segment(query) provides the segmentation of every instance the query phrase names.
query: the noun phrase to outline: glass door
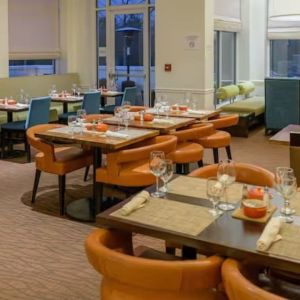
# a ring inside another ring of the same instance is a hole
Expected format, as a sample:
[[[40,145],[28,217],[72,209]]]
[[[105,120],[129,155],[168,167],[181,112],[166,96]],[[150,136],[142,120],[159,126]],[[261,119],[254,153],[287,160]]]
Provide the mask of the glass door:
[[[108,85],[113,86],[115,85],[117,90],[124,91],[125,87],[136,86],[138,91],[138,104],[143,105],[149,105],[149,71],[148,36],[148,17],[147,10],[143,9],[128,9],[124,10],[112,9],[110,17],[109,34],[108,42],[110,51],[107,54],[108,63],[107,70]]]

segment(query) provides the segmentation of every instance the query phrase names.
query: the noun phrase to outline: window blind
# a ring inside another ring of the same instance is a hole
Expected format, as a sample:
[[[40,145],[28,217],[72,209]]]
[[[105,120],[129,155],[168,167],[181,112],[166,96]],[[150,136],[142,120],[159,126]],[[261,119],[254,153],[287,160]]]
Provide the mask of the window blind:
[[[240,31],[242,27],[241,16],[241,0],[214,0],[215,13],[215,17],[214,24],[215,30],[226,31],[236,32]]]
[[[9,55],[10,59],[54,59],[60,57],[59,34],[59,0],[8,0],[8,7],[9,39]]]

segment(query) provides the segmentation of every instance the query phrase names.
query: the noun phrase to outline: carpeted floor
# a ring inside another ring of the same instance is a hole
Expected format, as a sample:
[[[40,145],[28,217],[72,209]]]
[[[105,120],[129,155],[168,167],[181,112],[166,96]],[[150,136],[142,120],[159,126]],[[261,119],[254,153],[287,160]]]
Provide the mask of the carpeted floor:
[[[64,218],[58,217],[57,177],[49,174],[42,174],[40,187],[36,203],[32,209],[30,202],[31,192],[35,167],[34,163],[28,164],[23,164],[6,161],[0,161],[1,174],[0,179],[0,300],[9,300],[13,299],[28,300],[90,300],[99,299],[99,275],[91,268],[86,259],[83,244],[84,240],[88,233],[94,228],[94,224],[86,224],[77,222]],[[273,171],[277,165],[285,166],[289,165],[288,147],[269,144],[263,129],[258,129],[252,133],[248,139],[234,137],[232,145],[232,152],[235,160],[257,164]],[[86,183],[82,182],[83,170],[67,177],[67,197],[69,201],[90,194],[91,190],[91,182]],[[163,242],[147,237],[135,236],[135,244],[146,244],[158,248],[162,248]],[[205,153],[205,163],[212,163],[212,156],[210,151]],[[220,157],[225,157],[223,151]]]

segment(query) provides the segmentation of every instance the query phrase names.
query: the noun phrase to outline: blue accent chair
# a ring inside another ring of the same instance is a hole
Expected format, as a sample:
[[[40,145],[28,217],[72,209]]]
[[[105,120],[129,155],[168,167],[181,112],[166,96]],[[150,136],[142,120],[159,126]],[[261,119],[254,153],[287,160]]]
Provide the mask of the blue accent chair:
[[[133,106],[137,105],[137,87],[135,86],[133,87],[127,87],[125,88],[121,103],[120,104],[121,107],[127,100]],[[101,111],[101,113],[112,114],[114,113],[114,108],[119,105],[106,105]]]
[[[85,109],[87,114],[99,114],[100,104],[100,92],[96,91],[98,92],[90,92],[84,93],[84,98],[81,107],[81,109]],[[77,112],[70,112],[66,113],[59,115],[59,122],[65,124],[69,123],[68,122],[68,116],[77,114]]]
[[[31,127],[35,125],[44,124],[49,123],[49,119],[51,98],[49,97],[43,97],[41,98],[36,98],[32,99],[29,107],[29,111],[26,120],[22,121],[18,121],[6,123],[1,126],[1,139],[2,159],[5,155],[5,150],[6,146],[10,146],[11,149],[14,142],[19,143],[21,142],[25,144],[25,149],[27,157],[27,162],[31,162],[31,156],[30,147],[27,141],[26,134],[26,130]]]

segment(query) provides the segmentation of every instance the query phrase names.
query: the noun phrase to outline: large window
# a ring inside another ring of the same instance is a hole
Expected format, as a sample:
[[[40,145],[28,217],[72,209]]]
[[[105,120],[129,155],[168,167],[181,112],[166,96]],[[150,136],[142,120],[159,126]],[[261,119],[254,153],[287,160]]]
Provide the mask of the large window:
[[[9,63],[9,77],[26,76],[46,75],[50,75],[55,74],[55,60],[50,60],[45,59],[43,60],[10,60]]]
[[[300,40],[271,40],[270,45],[271,54],[270,57],[271,58],[270,65],[270,77],[300,77]]]
[[[222,86],[233,84],[236,82],[236,33],[232,32],[219,31],[215,31],[214,36],[214,83],[215,89]]]

